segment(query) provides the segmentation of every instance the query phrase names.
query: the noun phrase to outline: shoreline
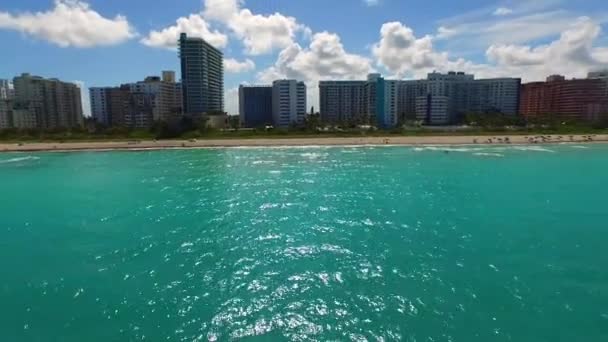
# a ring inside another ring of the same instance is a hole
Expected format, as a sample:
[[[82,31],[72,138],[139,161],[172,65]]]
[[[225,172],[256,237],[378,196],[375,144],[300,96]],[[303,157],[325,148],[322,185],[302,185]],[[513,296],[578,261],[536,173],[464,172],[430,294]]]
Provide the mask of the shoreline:
[[[538,135],[525,136],[519,135],[471,136],[406,136],[323,138],[277,138],[233,139],[181,140],[109,141],[87,142],[62,142],[18,143],[0,143],[0,152],[66,152],[89,151],[135,151],[177,149],[229,148],[248,147],[295,147],[318,146],[408,146],[433,145],[469,145],[490,146],[513,145],[548,144],[573,143],[608,143],[608,134],[601,135],[546,135],[542,136]]]

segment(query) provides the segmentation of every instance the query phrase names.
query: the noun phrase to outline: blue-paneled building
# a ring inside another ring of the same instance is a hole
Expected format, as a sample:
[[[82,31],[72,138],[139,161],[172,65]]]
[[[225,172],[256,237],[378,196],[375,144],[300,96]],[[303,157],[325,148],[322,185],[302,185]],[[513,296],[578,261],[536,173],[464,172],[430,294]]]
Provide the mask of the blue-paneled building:
[[[241,126],[249,128],[254,128],[273,124],[272,105],[273,86],[239,86],[239,111]]]

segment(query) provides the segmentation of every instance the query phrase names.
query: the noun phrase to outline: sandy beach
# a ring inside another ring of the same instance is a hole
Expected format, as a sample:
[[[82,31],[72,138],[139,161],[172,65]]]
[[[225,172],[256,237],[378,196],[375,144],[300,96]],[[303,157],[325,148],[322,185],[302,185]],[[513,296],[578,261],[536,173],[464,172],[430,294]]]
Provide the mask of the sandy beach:
[[[535,136],[513,135],[479,136],[400,136],[370,137],[292,138],[213,139],[203,140],[173,140],[143,141],[109,141],[87,142],[62,142],[18,143],[0,143],[0,152],[66,151],[83,151],[167,149],[198,148],[241,147],[286,146],[332,146],[367,145],[467,145],[473,144],[486,145],[514,144],[587,143],[608,142],[608,134],[603,135],[573,135],[561,136],[555,135]]]

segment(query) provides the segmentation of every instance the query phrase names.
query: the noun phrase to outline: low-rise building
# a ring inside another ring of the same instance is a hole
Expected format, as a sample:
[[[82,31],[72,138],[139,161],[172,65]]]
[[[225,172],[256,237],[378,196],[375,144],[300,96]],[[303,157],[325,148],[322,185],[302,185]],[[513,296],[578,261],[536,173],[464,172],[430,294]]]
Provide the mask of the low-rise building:
[[[226,114],[218,114],[214,115],[210,115],[206,116],[206,126],[207,128],[216,129],[224,129],[229,127],[229,116]]]

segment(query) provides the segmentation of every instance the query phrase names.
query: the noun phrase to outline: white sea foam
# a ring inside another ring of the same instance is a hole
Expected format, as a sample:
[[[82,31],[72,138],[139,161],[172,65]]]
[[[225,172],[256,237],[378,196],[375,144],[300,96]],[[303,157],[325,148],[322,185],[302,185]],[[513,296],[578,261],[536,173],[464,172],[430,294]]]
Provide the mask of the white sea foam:
[[[515,146],[514,149],[520,151],[526,151],[539,152],[556,153],[555,151],[539,146]]]
[[[274,234],[270,234],[265,236],[260,236],[255,239],[257,241],[262,241],[273,240],[280,239],[281,237],[280,235]]]
[[[464,152],[462,153],[470,152],[474,152],[483,150],[483,148],[462,147],[446,146],[426,146],[422,147],[418,147],[414,148],[414,151],[418,152],[427,151],[431,151],[452,152]]]
[[[306,152],[308,153],[303,153],[299,155],[302,156],[302,157],[310,159],[318,159],[323,158],[328,156],[328,154],[326,153]]]
[[[499,153],[480,152],[479,152],[473,154],[477,156],[490,157],[504,157],[504,155]]]
[[[0,160],[0,164],[5,164],[22,162],[27,161],[39,160],[40,159],[39,157],[31,156],[27,156],[23,157],[19,157],[5,160]]]
[[[342,284],[343,282],[342,274],[341,272],[337,272],[334,276],[334,277],[337,282]]]
[[[569,147],[572,147],[570,148],[579,149],[587,149],[590,147],[578,145],[573,145]]]

